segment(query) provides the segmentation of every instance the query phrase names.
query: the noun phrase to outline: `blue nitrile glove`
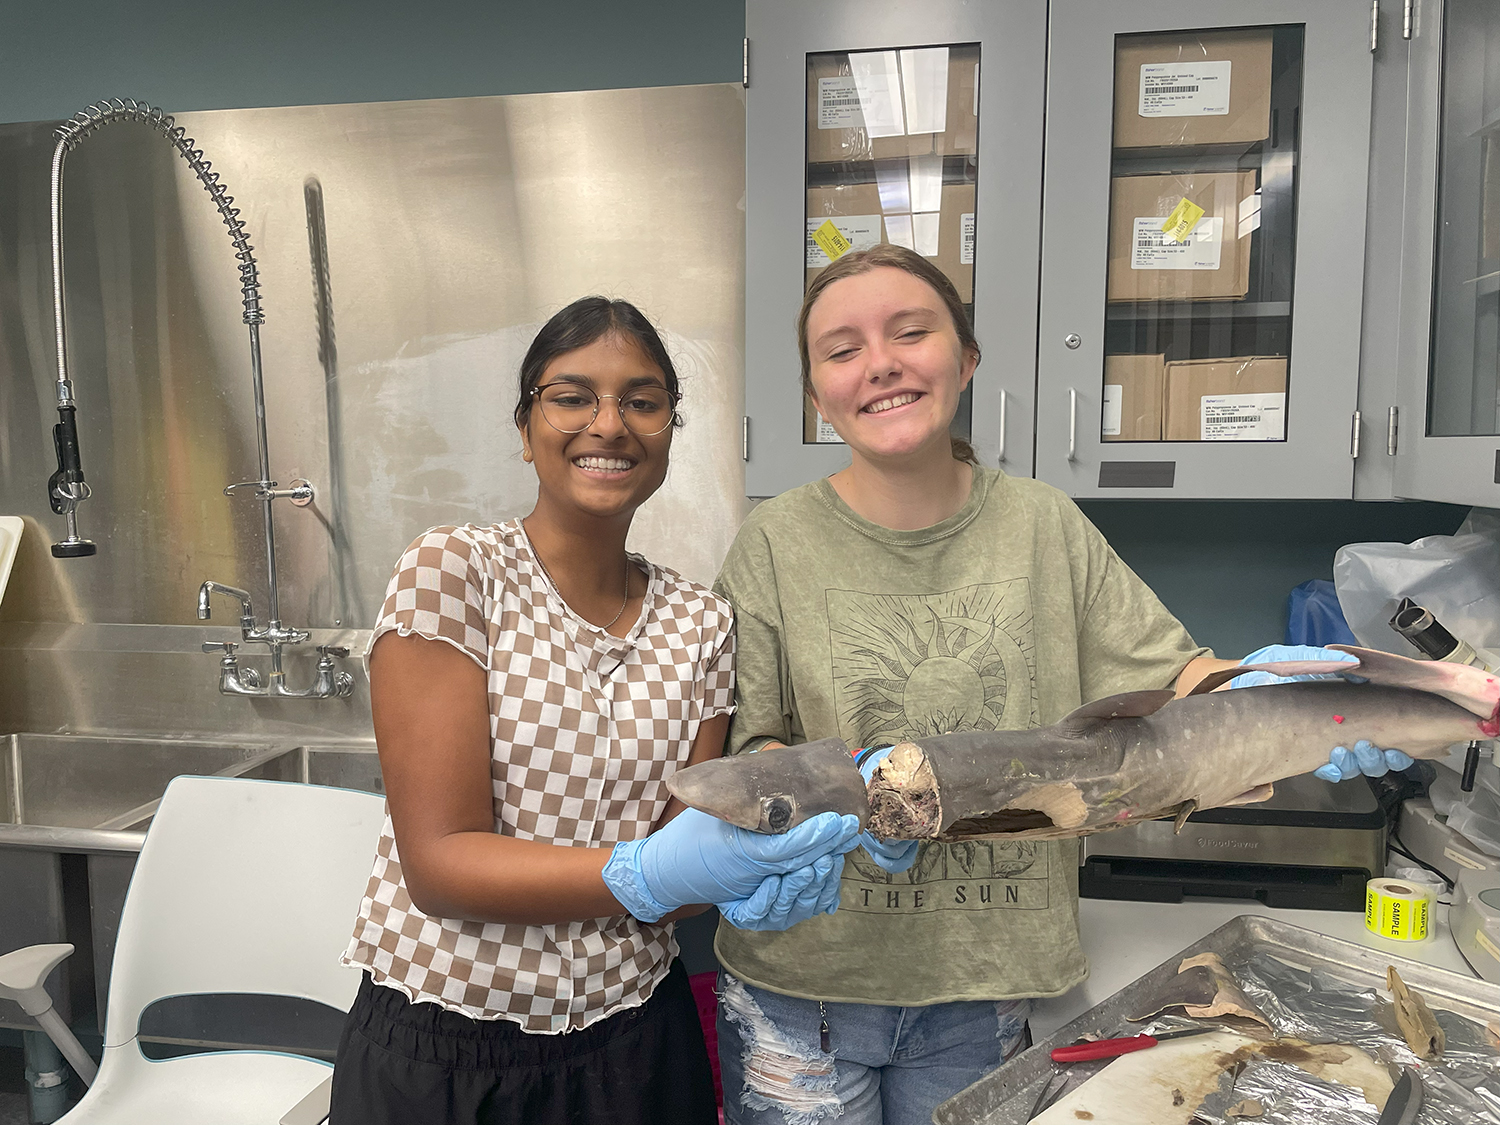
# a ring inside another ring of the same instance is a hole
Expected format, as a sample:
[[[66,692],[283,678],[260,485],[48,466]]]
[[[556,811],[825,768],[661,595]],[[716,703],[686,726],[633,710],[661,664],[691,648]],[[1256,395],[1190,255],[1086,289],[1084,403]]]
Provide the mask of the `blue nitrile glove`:
[[[843,862],[842,854],[821,857],[812,864],[782,876],[770,876],[763,880],[760,888],[748,898],[718,905],[721,916],[736,928],[751,930],[784,930],[815,915],[834,912],[838,906]]]
[[[915,862],[920,844],[918,840],[902,841],[880,839],[867,831],[859,834],[858,841],[878,866],[892,874],[904,872]],[[893,746],[876,749],[861,749],[855,757],[867,786],[879,764],[890,754]]]
[[[1367,740],[1359,740],[1352,751],[1345,747],[1337,746],[1330,752],[1330,762],[1314,771],[1315,775],[1330,782],[1352,779],[1362,773],[1368,776],[1381,776],[1392,770],[1402,770],[1413,764],[1413,758],[1398,750],[1381,750]],[[1284,661],[1331,661],[1354,662],[1359,658],[1347,652],[1313,646],[1269,645],[1252,653],[1241,660],[1240,664],[1257,664]],[[1304,675],[1292,677],[1278,677],[1266,672],[1252,672],[1234,678],[1229,684],[1233,688],[1294,681],[1335,678],[1331,675]]]
[[[648,837],[617,843],[602,872],[605,885],[628,912],[641,921],[654,922],[682,906],[710,903],[728,903],[754,896],[767,876],[788,874],[830,855],[840,855],[856,846],[858,818],[825,812],[778,836],[751,832],[689,807]]]
[[[1361,774],[1374,777],[1381,776],[1392,770],[1402,770],[1413,764],[1414,759],[1399,750],[1377,748],[1367,740],[1360,740],[1355,743],[1352,751],[1342,746],[1335,747],[1331,753],[1329,763],[1313,771],[1316,776],[1331,782],[1351,779]]]

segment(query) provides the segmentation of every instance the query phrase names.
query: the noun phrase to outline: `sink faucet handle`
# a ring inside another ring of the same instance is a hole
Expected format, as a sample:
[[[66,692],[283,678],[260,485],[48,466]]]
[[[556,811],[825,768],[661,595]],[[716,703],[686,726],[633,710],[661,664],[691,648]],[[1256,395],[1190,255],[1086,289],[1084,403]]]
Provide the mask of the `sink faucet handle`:
[[[220,642],[203,642],[201,647],[204,654],[221,653],[227,656],[232,656],[236,650],[238,646],[235,642],[224,641]]]
[[[346,646],[323,645],[319,645],[316,650],[324,657],[330,657],[345,658],[349,656],[350,651]]]

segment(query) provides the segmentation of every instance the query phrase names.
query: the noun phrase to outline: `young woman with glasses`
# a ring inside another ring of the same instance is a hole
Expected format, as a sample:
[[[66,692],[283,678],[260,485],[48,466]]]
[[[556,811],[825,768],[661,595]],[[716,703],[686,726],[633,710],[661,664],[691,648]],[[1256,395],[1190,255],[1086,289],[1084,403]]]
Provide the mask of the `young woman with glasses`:
[[[780,929],[836,906],[843,853],[854,846],[858,820],[827,814],[780,838],[747,833],[671,801],[664,782],[677,769],[721,754],[733,705],[735,640],[729,604],[707,590],[624,549],[632,515],[664,480],[679,397],[677,374],[654,328],[627,302],[590,297],[571,304],[542,327],[523,362],[515,420],[539,483],[536,505],[527,517],[491,526],[438,527],[416,538],[397,565],[368,650],[372,708],[389,812],[346,959],[365,973],[337,1055],[331,1117],[333,1125],[396,1123],[713,1122],[717,1119],[708,1058],[672,932],[672,920],[714,903],[737,927]]]

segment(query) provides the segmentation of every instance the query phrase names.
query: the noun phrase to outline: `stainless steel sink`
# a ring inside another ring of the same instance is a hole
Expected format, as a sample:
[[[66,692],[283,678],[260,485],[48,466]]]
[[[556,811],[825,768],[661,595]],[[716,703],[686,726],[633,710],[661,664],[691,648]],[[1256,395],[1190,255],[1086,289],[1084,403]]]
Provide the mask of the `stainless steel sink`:
[[[269,759],[289,752],[287,748],[223,743],[73,735],[13,734],[0,738],[0,757],[3,761],[4,806],[0,813],[0,844],[20,845],[22,839],[48,840],[52,845],[105,846],[111,841],[73,832],[17,833],[14,828],[69,830],[130,831],[138,836],[171,779],[182,774],[240,776]],[[139,850],[139,840],[116,841],[124,849]]]
[[[0,953],[34,943],[71,941],[78,950],[48,983],[58,1009],[70,1021],[89,1011],[91,994],[101,1027],[116,933],[128,883],[152,817],[171,778],[184,774],[231,776],[306,783],[384,792],[373,744],[268,744],[236,741],[21,733],[0,736]],[[16,1006],[0,1000],[0,1026],[33,1027]]]

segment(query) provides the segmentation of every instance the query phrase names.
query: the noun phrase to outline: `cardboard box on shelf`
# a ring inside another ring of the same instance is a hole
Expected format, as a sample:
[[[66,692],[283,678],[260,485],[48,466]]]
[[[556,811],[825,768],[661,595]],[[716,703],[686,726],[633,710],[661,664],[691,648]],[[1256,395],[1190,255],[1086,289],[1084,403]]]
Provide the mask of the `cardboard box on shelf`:
[[[1256,174],[1252,172],[1117,176],[1112,179],[1106,297],[1110,301],[1173,301],[1207,299],[1243,299],[1248,292],[1251,243],[1258,222],[1240,222],[1241,203],[1250,199],[1247,209],[1255,211]],[[1180,242],[1161,228],[1185,202],[1203,212]]]
[[[1163,439],[1169,441],[1264,441],[1285,439],[1288,362],[1286,357],[1234,357],[1167,362],[1165,369]]]
[[[819,230],[830,220],[850,251],[865,249],[884,241],[906,246],[932,259],[954,283],[963,302],[972,302],[975,189],[972,184],[942,185],[936,212],[882,211],[882,190],[874,183],[811,188],[807,190],[805,249],[807,286],[833,259],[817,238]]]
[[[1115,59],[1114,144],[1116,148],[1165,147],[1211,144],[1252,144],[1270,137],[1270,95],[1272,64],[1272,33],[1268,30],[1225,29],[1116,37]]]
[[[832,52],[808,56],[806,130],[808,163],[859,161],[929,154],[968,155],[977,152],[979,45],[965,45],[857,53]]]
[[[1105,356],[1101,438],[1105,441],[1161,441],[1165,372],[1165,356],[1160,354],[1129,354]]]
[[[843,442],[831,425],[820,415],[810,395],[804,394],[804,415],[803,444],[842,444]]]

